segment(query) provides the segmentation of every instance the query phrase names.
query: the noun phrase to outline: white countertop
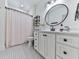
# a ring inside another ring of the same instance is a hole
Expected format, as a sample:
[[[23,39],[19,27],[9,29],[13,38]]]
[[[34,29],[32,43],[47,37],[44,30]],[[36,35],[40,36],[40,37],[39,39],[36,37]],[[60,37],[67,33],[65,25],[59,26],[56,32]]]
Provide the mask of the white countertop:
[[[51,33],[55,33],[62,34],[60,33],[65,34],[75,34],[79,35],[79,31],[61,31],[63,32],[59,31],[55,31],[43,30],[38,31],[41,32],[46,32]]]

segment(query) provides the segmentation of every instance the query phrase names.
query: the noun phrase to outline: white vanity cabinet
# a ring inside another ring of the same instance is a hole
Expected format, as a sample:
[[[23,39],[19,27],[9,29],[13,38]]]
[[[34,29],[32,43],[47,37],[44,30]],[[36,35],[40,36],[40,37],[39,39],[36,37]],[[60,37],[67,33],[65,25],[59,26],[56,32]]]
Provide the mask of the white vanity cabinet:
[[[37,48],[35,47],[36,50],[38,50],[38,51],[41,55],[45,57],[45,59],[79,59],[79,34],[69,33],[53,32],[44,32],[46,31],[42,32],[44,31],[39,31],[38,34],[38,39],[36,43],[35,41],[35,45],[37,45]]]
[[[55,34],[43,32],[40,32],[39,35],[39,50],[42,55],[47,59],[55,59]]]
[[[61,59],[79,59],[79,36],[76,34],[56,34],[56,54],[58,57],[59,55]]]
[[[37,44],[38,49],[34,48],[37,50],[38,50],[39,53],[47,59],[55,59],[55,34],[43,32],[39,32],[39,37],[38,35],[39,39],[38,37],[38,43],[35,42],[36,46]]]

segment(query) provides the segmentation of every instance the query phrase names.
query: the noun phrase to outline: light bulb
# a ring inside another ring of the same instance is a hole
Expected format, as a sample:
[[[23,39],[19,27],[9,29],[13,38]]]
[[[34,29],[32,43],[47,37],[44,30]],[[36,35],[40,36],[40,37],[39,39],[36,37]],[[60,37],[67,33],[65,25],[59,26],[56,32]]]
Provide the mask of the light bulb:
[[[23,6],[25,5],[21,4],[21,8],[25,7]]]

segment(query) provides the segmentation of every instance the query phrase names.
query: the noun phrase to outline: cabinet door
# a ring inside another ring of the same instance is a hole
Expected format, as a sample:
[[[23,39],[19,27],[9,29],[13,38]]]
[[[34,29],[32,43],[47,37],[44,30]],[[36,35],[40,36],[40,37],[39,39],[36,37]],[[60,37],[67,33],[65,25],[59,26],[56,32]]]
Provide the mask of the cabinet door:
[[[39,36],[39,50],[40,54],[46,58],[47,59],[55,59],[55,34],[45,33],[40,33]]]
[[[47,39],[45,41],[45,55],[47,59],[55,59],[55,34],[52,34],[48,33],[47,35]]]
[[[39,52],[43,57],[44,55],[44,43],[46,35],[47,34],[41,33],[39,33],[39,39],[38,46],[39,44],[38,50],[39,48]]]

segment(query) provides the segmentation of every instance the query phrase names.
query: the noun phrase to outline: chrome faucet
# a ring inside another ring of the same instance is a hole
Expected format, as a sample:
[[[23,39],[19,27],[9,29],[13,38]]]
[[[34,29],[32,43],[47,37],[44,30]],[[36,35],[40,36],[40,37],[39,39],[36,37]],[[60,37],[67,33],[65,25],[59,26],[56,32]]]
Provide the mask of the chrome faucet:
[[[62,31],[69,31],[70,29],[70,27],[68,26],[63,26],[65,27],[59,30]]]

